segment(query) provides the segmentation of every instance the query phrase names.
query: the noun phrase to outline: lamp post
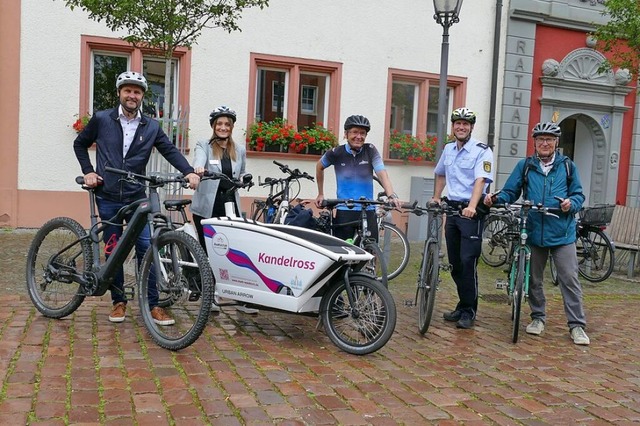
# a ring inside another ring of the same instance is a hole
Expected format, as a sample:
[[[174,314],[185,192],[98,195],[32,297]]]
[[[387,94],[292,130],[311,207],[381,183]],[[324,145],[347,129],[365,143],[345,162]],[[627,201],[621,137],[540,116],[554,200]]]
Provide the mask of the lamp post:
[[[449,28],[455,23],[459,22],[459,13],[463,0],[433,0],[435,12],[434,17],[437,23],[443,27],[443,31],[441,49],[441,58],[439,84],[438,111],[437,133],[436,156],[436,163],[440,158],[442,153],[446,135],[447,111],[446,95],[448,68],[449,34]]]

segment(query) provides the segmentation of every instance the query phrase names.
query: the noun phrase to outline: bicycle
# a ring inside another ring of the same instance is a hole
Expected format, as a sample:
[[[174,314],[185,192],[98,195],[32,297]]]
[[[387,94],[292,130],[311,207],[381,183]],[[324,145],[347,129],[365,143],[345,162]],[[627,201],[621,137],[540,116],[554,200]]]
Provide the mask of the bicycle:
[[[604,281],[612,274],[615,263],[615,247],[604,231],[606,222],[610,221],[614,206],[597,206],[592,208],[587,208],[580,211],[576,229],[576,245],[580,275],[589,281],[594,283]],[[511,246],[513,241],[513,229],[517,229],[518,218],[507,214],[494,212],[488,219],[483,230],[483,242],[481,256],[486,265],[497,267],[510,263]],[[550,270],[552,282],[557,285],[557,275],[555,265],[550,257]],[[608,219],[604,215],[610,215]]]
[[[356,230],[354,236],[348,242],[360,247],[374,256],[367,266],[368,272],[372,275],[386,287],[388,287],[388,272],[382,251],[375,240],[371,238],[371,234],[368,229],[367,211],[367,207],[373,205],[379,206],[386,205],[386,201],[370,200],[362,198],[357,200],[351,199],[324,199],[320,205],[329,211],[324,220],[326,223],[324,231],[332,235],[336,228],[347,226],[356,225]],[[339,205],[343,205],[352,210],[356,205],[360,205],[360,220],[333,225],[333,214],[332,210]]]
[[[427,214],[428,220],[428,227],[417,280],[417,286],[414,304],[418,306],[418,329],[421,334],[425,334],[429,328],[435,304],[436,294],[440,280],[440,270],[450,270],[450,265],[442,264],[441,260],[444,256],[440,252],[442,228],[444,216],[459,215],[461,211],[448,205],[444,197],[440,203],[428,202],[425,207],[418,206],[416,202],[410,205],[404,205],[403,208],[418,216]]]
[[[410,244],[404,232],[390,221],[390,211],[396,209],[387,203],[376,206],[376,216],[378,227],[378,244],[387,268],[387,279],[391,280],[399,276],[404,270],[408,264],[410,256]],[[378,201],[388,201],[379,195]]]
[[[202,221],[207,249],[216,282],[216,294],[229,300],[266,310],[318,316],[318,328],[323,327],[330,340],[342,350],[352,354],[361,355],[373,352],[385,345],[392,335],[396,322],[396,308],[391,294],[387,288],[363,271],[372,258],[371,254],[361,248],[329,235],[302,227],[277,224],[266,224],[234,217],[206,219]]]
[[[151,244],[140,263],[137,281],[138,303],[144,325],[155,343],[168,350],[180,350],[195,342],[205,328],[214,294],[213,275],[204,250],[196,240],[184,232],[174,230],[170,220],[161,210],[158,188],[170,182],[185,182],[182,176],[168,179],[155,176],[146,176],[108,167],[104,171],[121,175],[125,180],[147,186],[149,190],[148,198],[138,200],[124,207],[109,221],[100,222],[96,210],[95,190],[85,186],[83,176],[75,179],[89,193],[90,219],[91,226],[88,232],[73,218],[57,217],[44,224],[34,237],[27,256],[26,276],[28,293],[36,308],[46,317],[59,319],[71,314],[81,305],[87,296],[101,296],[105,294],[146,226],[151,227]],[[112,223],[119,223],[130,214],[131,218],[127,223],[123,233],[105,262],[101,262],[100,246],[104,229]],[[154,322],[149,307],[149,280],[155,278],[160,306],[168,308],[175,322],[172,326],[160,326]],[[169,208],[187,205],[187,200],[169,200],[164,203]]]
[[[528,237],[527,228],[528,215],[531,211],[546,215],[558,217],[554,212],[560,212],[558,208],[549,208],[540,204],[535,205],[529,200],[525,200],[521,205],[516,207],[518,212],[511,210],[510,204],[494,204],[492,209],[504,209],[505,215],[511,215],[515,220],[508,221],[512,226],[508,234],[512,240],[508,257],[511,265],[507,271],[507,282],[499,281],[495,284],[497,289],[506,289],[508,298],[512,308],[512,342],[517,343],[519,335],[522,302],[528,298],[529,288],[531,249],[527,242]]]
[[[604,231],[611,220],[615,205],[595,205],[597,206],[580,209],[576,229],[576,246],[580,275],[591,282],[598,283],[604,281],[612,274],[615,264],[615,246]],[[550,271],[553,284],[558,286],[557,272],[553,258],[550,256]]]
[[[280,170],[289,176],[278,179],[267,177],[263,183],[259,182],[260,187],[270,186],[269,196],[264,200],[255,200],[252,206],[252,220],[268,223],[275,223],[284,224],[285,219],[290,208],[290,200],[297,198],[297,195],[292,198],[290,192],[292,181],[298,183],[298,193],[300,188],[299,179],[303,178],[313,182],[314,178],[305,172],[302,172],[298,169],[291,169],[286,165],[274,160],[273,163],[278,166]]]
[[[410,245],[405,233],[393,223],[391,211],[396,209],[391,205],[378,205],[376,208],[376,214],[378,225],[378,245],[383,255],[387,267],[388,279],[394,279],[402,273],[408,264],[410,256]],[[388,202],[388,198],[384,190],[378,193],[378,200]],[[382,188],[382,183],[378,177],[374,175],[373,179]]]

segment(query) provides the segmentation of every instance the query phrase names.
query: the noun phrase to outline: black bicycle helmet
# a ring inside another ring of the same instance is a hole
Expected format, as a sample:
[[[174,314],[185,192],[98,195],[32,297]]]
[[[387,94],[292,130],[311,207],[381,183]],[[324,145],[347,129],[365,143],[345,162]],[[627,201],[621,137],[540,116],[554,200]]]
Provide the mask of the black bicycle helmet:
[[[463,120],[468,122],[471,124],[476,124],[476,114],[471,110],[465,107],[461,107],[454,110],[451,115],[451,121],[452,123],[459,120]]]
[[[532,137],[536,137],[542,135],[551,135],[557,137],[561,137],[561,130],[559,126],[555,123],[551,122],[542,122],[535,125],[532,131]]]
[[[232,110],[225,106],[220,106],[213,110],[210,115],[210,119],[209,121],[211,126],[216,119],[220,117],[227,117],[231,119],[234,124],[236,121],[236,115],[235,111]]]
[[[370,130],[370,124],[369,120],[365,117],[361,115],[353,115],[348,117],[345,121],[344,126],[345,131],[346,131],[354,127],[359,127],[364,128],[368,133]]]
[[[141,74],[136,72],[131,71],[127,71],[122,73],[117,77],[116,84],[116,88],[119,92],[120,87],[124,85],[135,85],[139,86],[146,92],[148,89],[148,85],[145,77]]]

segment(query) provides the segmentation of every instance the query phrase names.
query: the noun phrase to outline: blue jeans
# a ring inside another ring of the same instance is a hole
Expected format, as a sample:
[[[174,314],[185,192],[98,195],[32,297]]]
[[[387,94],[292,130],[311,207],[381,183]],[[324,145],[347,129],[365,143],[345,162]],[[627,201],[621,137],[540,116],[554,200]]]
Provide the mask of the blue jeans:
[[[99,215],[102,221],[110,221],[122,207],[126,206],[129,203],[117,202],[96,197],[96,201]],[[124,273],[123,268],[119,268],[111,288],[111,297],[114,304],[121,302],[127,303],[124,291]],[[109,225],[105,229],[103,235],[103,240],[105,244],[105,257],[109,258],[110,249],[119,239],[123,232],[123,226]],[[150,246],[150,227],[147,225],[138,238],[135,245],[136,255],[139,269],[145,253]],[[150,309],[158,305],[158,292],[153,268],[150,272],[148,287],[148,297]],[[124,217],[124,222],[129,222],[132,216],[132,212]],[[123,224],[122,220],[116,223]]]

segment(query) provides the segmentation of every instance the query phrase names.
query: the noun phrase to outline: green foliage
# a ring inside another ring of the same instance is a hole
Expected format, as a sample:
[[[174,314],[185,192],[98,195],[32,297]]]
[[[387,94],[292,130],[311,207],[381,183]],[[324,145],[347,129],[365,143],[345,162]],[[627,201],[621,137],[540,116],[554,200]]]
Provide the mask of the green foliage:
[[[237,23],[243,10],[253,7],[263,8],[268,5],[268,0],[77,0],[62,0],[71,10],[78,8],[88,13],[91,20],[105,23],[112,31],[123,29],[130,34],[123,39],[135,45],[143,45],[159,49],[165,54],[165,58],[170,58],[177,46],[193,46],[203,29],[219,27],[229,31],[240,30]]]
[[[604,3],[605,9],[602,13],[610,19],[607,24],[599,26],[592,34],[598,41],[597,47],[602,51],[610,53],[611,57],[608,63],[603,64],[600,71],[606,71],[614,66],[627,69],[637,78],[640,65],[640,2],[636,0],[607,0]]]

